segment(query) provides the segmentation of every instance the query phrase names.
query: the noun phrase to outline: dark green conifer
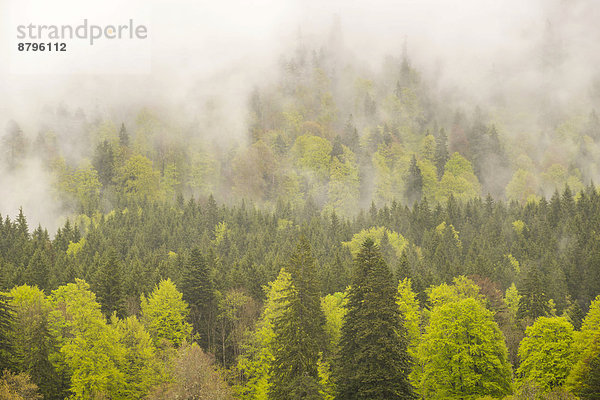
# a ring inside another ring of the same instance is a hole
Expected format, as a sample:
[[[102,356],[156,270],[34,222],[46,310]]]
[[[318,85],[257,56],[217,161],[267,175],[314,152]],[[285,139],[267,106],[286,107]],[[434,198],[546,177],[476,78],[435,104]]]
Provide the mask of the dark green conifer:
[[[340,345],[340,354],[336,371],[337,391],[336,400],[379,400],[410,399],[414,398],[414,392],[408,378],[411,366],[411,360],[407,350],[407,334],[402,322],[400,312],[396,304],[396,288],[390,272],[377,247],[371,239],[366,239],[356,259],[355,273],[352,285],[349,289],[347,311],[343,324]]]
[[[200,334],[199,343],[205,350],[210,348],[211,342],[211,331],[216,304],[215,297],[215,293],[209,267],[206,258],[202,253],[199,248],[194,248],[191,253],[188,264],[188,267],[181,286],[184,298],[190,306],[192,323],[196,333]]]
[[[530,318],[532,321],[539,317],[548,315],[550,309],[547,296],[545,293],[541,275],[537,266],[533,265],[528,270],[525,279],[521,288],[519,288],[519,295],[521,296],[517,313],[518,319]]]
[[[306,238],[302,237],[295,251],[291,256],[288,268],[291,278],[291,285],[283,299],[285,307],[281,317],[275,320],[274,327],[273,361],[271,367],[272,382],[269,391],[269,398],[275,400],[322,399],[321,388],[319,380],[317,365],[319,354],[326,346],[324,329],[325,319],[320,303],[320,297],[315,269],[315,261],[312,256],[309,244]]]
[[[96,273],[95,282],[95,292],[102,311],[104,315],[109,316],[115,311],[121,318],[124,314],[124,305],[122,289],[122,280],[121,271],[118,262],[116,251],[111,247],[105,254]]]

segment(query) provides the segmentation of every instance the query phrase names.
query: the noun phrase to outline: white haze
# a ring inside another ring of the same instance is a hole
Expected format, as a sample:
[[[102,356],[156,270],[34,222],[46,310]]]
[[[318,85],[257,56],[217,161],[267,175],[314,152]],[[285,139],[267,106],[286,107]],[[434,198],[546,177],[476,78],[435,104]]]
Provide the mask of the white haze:
[[[32,141],[46,121],[44,110],[62,105],[72,112],[80,108],[90,117],[106,118],[116,122],[131,119],[131,113],[145,106],[163,110],[188,124],[196,124],[199,132],[207,118],[218,118],[218,129],[201,134],[243,142],[246,137],[246,108],[248,93],[252,88],[277,80],[277,66],[281,56],[293,50],[299,37],[311,44],[326,44],[335,20],[340,20],[343,49],[374,72],[380,68],[385,54],[400,55],[405,41],[413,64],[438,94],[469,110],[476,105],[492,108],[503,102],[516,110],[538,112],[552,92],[552,103],[559,106],[598,108],[600,91],[592,85],[599,79],[600,44],[600,5],[595,0],[455,0],[288,1],[278,0],[234,1],[168,1],[148,0],[142,4],[150,9],[149,37],[152,42],[152,73],[136,75],[30,75],[10,74],[6,59],[9,32],[4,28],[0,37],[0,137],[9,120],[15,120]],[[0,214],[14,216],[22,205],[31,225],[42,223],[53,231],[61,219],[50,189],[50,178],[37,161],[31,160],[14,175],[0,174]],[[61,144],[71,154],[77,153],[77,135],[81,133],[75,129],[58,136],[65,138]],[[557,55],[558,62],[549,67],[542,65],[545,50]],[[0,0],[0,24],[7,26],[5,11],[9,0]],[[24,0],[19,2],[32,7],[44,0]],[[102,3],[85,0],[91,12]],[[81,8],[82,1],[72,2]]]

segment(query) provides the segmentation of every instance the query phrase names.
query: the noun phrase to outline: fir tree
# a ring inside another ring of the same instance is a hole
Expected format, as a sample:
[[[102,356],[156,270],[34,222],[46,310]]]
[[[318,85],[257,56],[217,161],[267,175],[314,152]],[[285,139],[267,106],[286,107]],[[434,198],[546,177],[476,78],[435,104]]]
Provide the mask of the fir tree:
[[[343,323],[340,344],[340,356],[338,360],[336,375],[338,385],[336,399],[341,400],[378,400],[409,399],[414,398],[413,388],[408,379],[412,361],[408,353],[407,335],[396,301],[396,290],[390,272],[377,247],[371,239],[366,239],[356,259],[355,273],[352,285],[348,293],[347,313]]]
[[[309,244],[306,238],[302,237],[295,251],[291,256],[288,269],[291,276],[291,283],[286,295],[282,298],[282,302],[287,302],[281,316],[275,320],[274,326],[273,359],[271,370],[272,381],[269,390],[269,398],[275,400],[316,399],[322,399],[321,388],[317,365],[319,354],[326,346],[326,339],[324,330],[325,318],[321,307],[315,268],[315,261],[312,256]]]

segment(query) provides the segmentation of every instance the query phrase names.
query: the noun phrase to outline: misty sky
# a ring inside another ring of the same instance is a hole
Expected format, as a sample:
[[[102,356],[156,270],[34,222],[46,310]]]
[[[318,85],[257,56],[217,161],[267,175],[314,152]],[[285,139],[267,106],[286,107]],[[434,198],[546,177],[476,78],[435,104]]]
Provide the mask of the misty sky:
[[[564,94],[565,103],[582,94],[597,70],[600,38],[600,3],[592,0],[499,0],[329,1],[316,0],[300,1],[266,0],[244,1],[161,1],[127,2],[127,7],[116,1],[86,1],[0,0],[0,133],[10,119],[16,120],[27,134],[33,137],[37,134],[41,109],[63,103],[70,110],[81,108],[90,112],[110,115],[115,120],[124,119],[127,113],[144,105],[158,105],[177,110],[193,119],[204,112],[206,100],[217,96],[228,113],[226,134],[241,138],[245,133],[245,108],[249,89],[271,77],[282,55],[294,47],[299,37],[307,43],[325,44],[337,17],[340,21],[344,48],[371,69],[378,70],[385,54],[400,55],[405,38],[413,64],[428,77],[434,77],[445,90],[456,89],[475,104],[485,101],[488,87],[499,84],[516,90],[515,102],[534,102],[526,96],[541,86],[549,85]],[[70,18],[75,23],[99,13],[143,20],[148,26],[152,61],[150,74],[11,74],[7,57],[11,40],[16,34],[7,14],[16,8],[26,14],[28,10],[44,10],[45,24]],[[0,199],[0,213],[14,215],[19,204],[35,206],[32,195],[46,190],[37,173],[16,179],[0,175],[0,184],[11,185],[10,195]],[[550,73],[539,74],[540,46],[543,41],[555,43],[562,60]]]
[[[277,0],[200,2],[194,1],[151,1],[131,3],[127,11],[119,13],[126,18],[150,15],[149,29],[152,57],[152,70],[151,74],[114,75],[10,75],[7,62],[0,63],[0,117],[22,119],[29,116],[31,108],[45,102],[63,102],[73,107],[81,105],[85,107],[113,105],[151,99],[155,101],[188,102],[190,94],[191,82],[203,84],[206,91],[244,92],[265,74],[300,33],[309,40],[327,36],[336,15],[340,18],[346,48],[375,68],[380,64],[384,54],[398,54],[406,37],[413,61],[424,69],[441,69],[444,79],[462,86],[476,85],[479,80],[488,78],[491,71],[502,69],[525,74],[532,61],[532,50],[546,30],[547,22],[555,25],[570,53],[569,57],[579,63],[597,54],[597,24],[600,7],[592,1],[529,0],[525,1],[464,0],[366,1],[283,1]],[[64,1],[50,3],[47,21],[59,20],[65,9],[69,9],[73,20],[93,17],[98,8],[123,7],[116,2]],[[0,11],[6,10],[12,1],[20,10],[26,3],[32,10],[48,2],[40,1],[1,0]],[[7,52],[8,40],[6,13],[0,12],[4,28],[0,42],[2,54]]]

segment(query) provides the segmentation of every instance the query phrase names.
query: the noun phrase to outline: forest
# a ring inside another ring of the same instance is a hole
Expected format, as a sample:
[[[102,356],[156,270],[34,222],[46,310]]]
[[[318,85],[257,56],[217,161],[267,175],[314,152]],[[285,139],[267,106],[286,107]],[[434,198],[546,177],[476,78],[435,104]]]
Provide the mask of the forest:
[[[282,56],[273,76],[259,84],[247,95],[243,139],[220,138],[226,104],[208,101],[202,121],[191,121],[152,106],[139,106],[122,118],[63,104],[47,108],[40,129],[28,131],[12,120],[1,137],[0,178],[20,180],[31,170],[40,171],[45,190],[33,201],[60,223],[32,224],[28,208],[0,216],[0,399],[242,399],[246,400],[501,399],[599,399],[600,391],[600,193],[594,183],[600,172],[600,79],[590,84],[587,100],[566,106],[548,87],[535,94],[546,98],[525,110],[502,83],[490,89],[488,102],[472,106],[458,93],[444,91],[412,61],[409,41],[374,70],[340,48],[340,33],[335,26],[329,39],[317,45],[300,41]],[[540,48],[538,72],[552,80],[562,57],[550,24]]]

